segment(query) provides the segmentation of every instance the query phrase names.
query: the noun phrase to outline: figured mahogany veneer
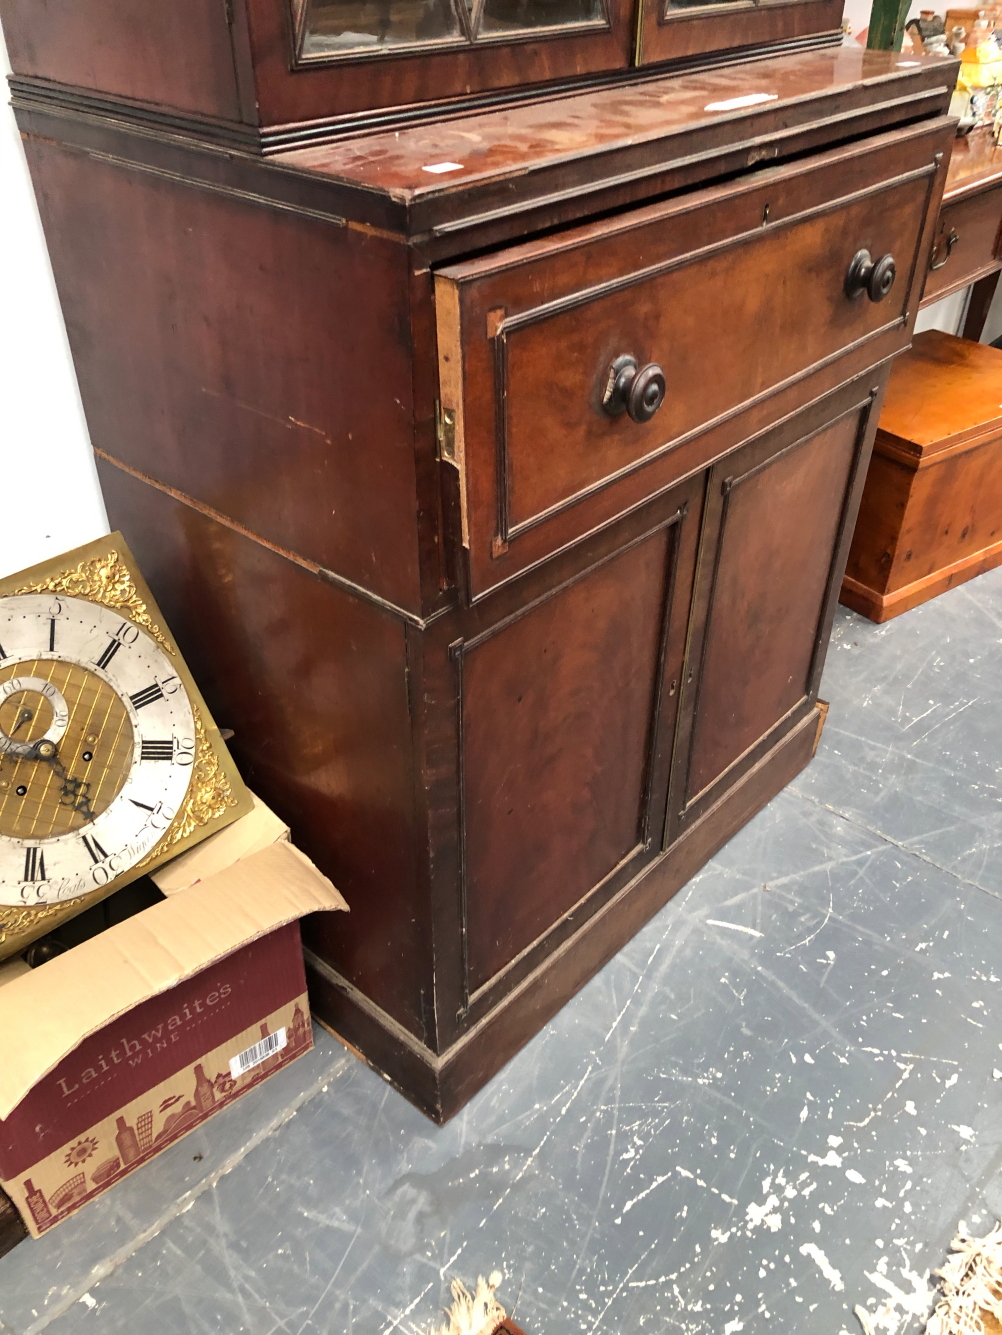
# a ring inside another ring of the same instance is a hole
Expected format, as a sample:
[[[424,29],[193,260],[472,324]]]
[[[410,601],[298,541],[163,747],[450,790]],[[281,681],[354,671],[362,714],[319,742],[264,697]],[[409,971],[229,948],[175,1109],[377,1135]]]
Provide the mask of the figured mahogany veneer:
[[[932,329],[916,336],[913,348],[898,362],[891,376],[841,594],[841,601],[874,621],[883,622],[1002,563],[1002,351]]]
[[[277,153],[273,163],[325,179],[348,216],[385,228],[428,247],[438,261],[549,228],[776,163],[939,114],[955,80],[956,62],[932,57],[907,62],[895,54],[843,47],[795,56],[781,56],[680,76],[666,76],[459,117]],[[442,162],[456,165],[443,174],[425,170]]]
[[[736,831],[811,758],[823,715],[816,692],[890,359],[909,343],[954,133],[946,115],[956,62],[844,49],[593,89],[258,157],[152,129],[137,112],[82,111],[19,92],[18,108],[109,512],[131,543],[216,717],[236,730],[232,748],[249,783],[291,824],[296,841],[339,886],[352,908],[344,923],[303,925],[314,1013],[436,1120],[448,1119]],[[614,417],[603,409],[611,365],[624,355],[665,369],[665,402]],[[891,290],[856,291],[846,278],[860,251],[897,268]]]

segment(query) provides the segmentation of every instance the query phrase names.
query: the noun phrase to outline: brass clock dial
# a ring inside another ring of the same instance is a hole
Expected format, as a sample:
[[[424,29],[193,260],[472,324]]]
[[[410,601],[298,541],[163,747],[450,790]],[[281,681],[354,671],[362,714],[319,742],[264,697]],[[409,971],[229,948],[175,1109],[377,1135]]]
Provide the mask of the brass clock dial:
[[[68,568],[48,577],[39,569],[0,583],[0,958],[242,813],[250,803],[195,687],[118,535],[63,558]],[[85,559],[92,548],[104,554]]]
[[[119,792],[132,766],[134,734],[129,713],[115,687],[75,663],[41,658],[5,667],[0,659],[0,835],[25,839],[45,839],[76,829],[105,810]],[[0,623],[4,617],[0,600]]]

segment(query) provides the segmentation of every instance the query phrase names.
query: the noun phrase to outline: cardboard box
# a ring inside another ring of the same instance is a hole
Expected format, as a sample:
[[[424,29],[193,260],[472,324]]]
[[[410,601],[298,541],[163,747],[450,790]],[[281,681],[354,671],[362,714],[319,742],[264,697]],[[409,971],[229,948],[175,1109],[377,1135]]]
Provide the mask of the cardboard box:
[[[334,887],[288,840],[288,830],[258,801],[253,812],[161,870],[155,877],[166,898],[32,971],[18,958],[0,967],[0,1183],[36,1238],[313,1045],[298,922],[307,913],[348,908]]]

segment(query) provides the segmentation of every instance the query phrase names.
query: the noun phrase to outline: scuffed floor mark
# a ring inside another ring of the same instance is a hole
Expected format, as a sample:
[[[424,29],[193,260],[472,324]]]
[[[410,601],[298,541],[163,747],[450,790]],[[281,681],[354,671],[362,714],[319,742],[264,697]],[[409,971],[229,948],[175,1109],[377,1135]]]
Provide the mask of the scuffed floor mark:
[[[848,1121],[846,1125],[861,1129],[866,1127],[883,1109],[890,1099],[895,1095],[902,1085],[911,1075],[914,1069],[914,1063],[907,1064],[895,1063],[902,1070],[902,1074],[895,1084],[882,1100],[872,1107],[868,1115],[861,1121]]]
[[[749,935],[756,938],[761,938],[765,935],[761,931],[744,925],[716,919],[705,919],[706,925],[720,927]]]

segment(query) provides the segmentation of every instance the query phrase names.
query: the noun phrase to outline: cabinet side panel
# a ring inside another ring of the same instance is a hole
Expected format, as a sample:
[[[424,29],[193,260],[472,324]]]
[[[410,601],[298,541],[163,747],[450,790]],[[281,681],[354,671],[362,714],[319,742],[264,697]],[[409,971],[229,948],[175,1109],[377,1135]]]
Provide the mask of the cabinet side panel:
[[[860,420],[854,413],[750,472],[724,480],[725,501],[690,765],[689,794],[695,797],[807,695],[820,619],[829,583],[833,553],[855,456]]]
[[[246,781],[290,826],[294,840],[343,893],[352,911],[333,925],[325,914],[304,924],[304,937],[315,951],[409,1030],[424,1038],[423,996],[430,1007],[429,954],[424,938],[428,914],[420,909],[415,843],[411,732],[407,696],[404,623],[325,582],[313,573],[111,465],[98,462],[111,523],[124,532],[219,726],[236,730],[230,746]]]
[[[420,606],[407,252],[403,246],[326,221],[205,189],[28,136],[25,141],[94,447],[234,520],[253,534],[335,572],[410,611]]]
[[[241,119],[225,0],[175,0],[162,4],[138,4],[133,0],[3,0],[0,10],[12,67],[16,74],[35,76],[79,87],[220,118]]]

